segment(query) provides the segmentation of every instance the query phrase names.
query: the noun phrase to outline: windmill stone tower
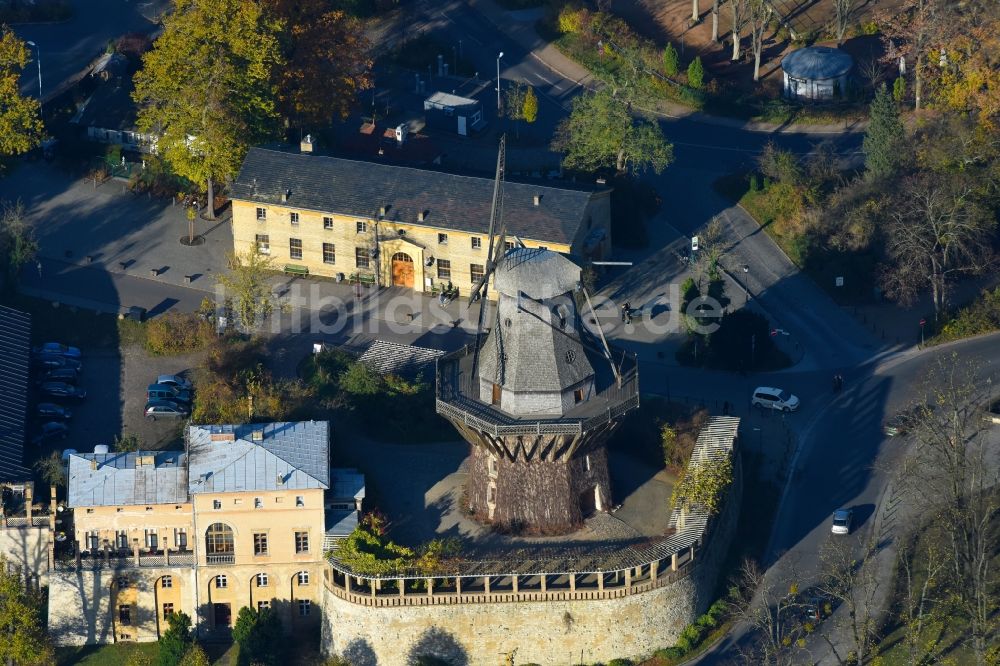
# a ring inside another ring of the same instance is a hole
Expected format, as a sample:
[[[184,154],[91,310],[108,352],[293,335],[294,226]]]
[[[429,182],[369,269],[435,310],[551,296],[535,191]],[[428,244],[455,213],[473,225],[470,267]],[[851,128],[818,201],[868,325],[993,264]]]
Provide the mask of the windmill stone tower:
[[[580,268],[562,255],[543,249],[512,248],[493,265],[494,288],[498,294],[497,313],[489,332],[474,345],[440,358],[437,371],[437,411],[450,421],[471,445],[471,461],[464,500],[477,518],[495,524],[547,534],[564,533],[577,528],[589,513],[610,510],[611,496],[605,442],[623,414],[638,406],[638,377],[634,356],[606,347],[602,335],[592,335],[584,328],[575,297],[580,290]]]

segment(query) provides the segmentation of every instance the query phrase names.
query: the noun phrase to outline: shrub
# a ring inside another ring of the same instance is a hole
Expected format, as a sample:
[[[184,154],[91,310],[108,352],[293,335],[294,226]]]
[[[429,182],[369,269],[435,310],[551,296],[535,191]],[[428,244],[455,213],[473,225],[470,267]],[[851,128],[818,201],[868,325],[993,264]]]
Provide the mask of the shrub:
[[[676,646],[685,655],[699,645],[702,637],[702,629],[696,625],[692,624],[685,627],[677,641]]]
[[[615,658],[608,662],[607,666],[633,666],[634,662],[632,660],[625,658]]]
[[[678,647],[672,646],[673,647],[664,648],[657,650],[654,654],[655,657],[666,660],[676,660],[684,657],[685,652]]]
[[[931,342],[935,343],[960,339],[994,331],[1000,328],[1000,286],[992,291],[983,291],[979,299],[962,309],[942,326],[939,332]]]
[[[668,43],[663,54],[663,64],[665,74],[669,77],[674,77],[678,74],[679,68],[679,56],[677,51],[671,43]]]
[[[211,323],[196,315],[188,313],[169,312],[161,316],[151,319],[146,325],[146,347],[149,353],[156,355],[169,355],[193,352],[205,348],[217,338]]]
[[[589,21],[589,13],[587,9],[568,4],[561,9],[557,21],[559,31],[564,34],[575,34],[583,32]]]
[[[704,69],[700,57],[696,57],[689,65],[687,71],[688,84],[691,89],[700,90],[704,84]]]
[[[893,84],[893,92],[892,92],[894,101],[898,104],[902,103],[905,98],[906,90],[906,80],[901,76],[896,78]]]

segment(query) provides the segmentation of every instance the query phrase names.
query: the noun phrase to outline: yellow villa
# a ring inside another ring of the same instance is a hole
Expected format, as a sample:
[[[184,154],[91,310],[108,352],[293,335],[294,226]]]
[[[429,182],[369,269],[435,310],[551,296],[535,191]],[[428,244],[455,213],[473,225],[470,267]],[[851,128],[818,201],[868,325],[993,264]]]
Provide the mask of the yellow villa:
[[[312,144],[304,141],[302,153],[256,148],[250,150],[232,187],[234,246],[239,253],[255,248],[273,258],[276,267],[292,274],[308,274],[435,293],[451,284],[464,296],[485,270],[493,186],[492,178],[310,154]],[[610,253],[610,188],[506,181],[504,191],[505,243],[548,249],[586,259],[605,259]]]
[[[337,499],[330,497],[329,423],[307,422],[187,427],[185,451],[142,451],[131,453],[72,453],[68,462],[68,504],[72,512],[75,559],[59,562],[52,574],[49,624],[62,643],[75,643],[154,640],[164,631],[168,614],[182,611],[190,615],[199,636],[228,633],[241,607],[275,609],[288,633],[317,624],[329,520],[342,519]]]

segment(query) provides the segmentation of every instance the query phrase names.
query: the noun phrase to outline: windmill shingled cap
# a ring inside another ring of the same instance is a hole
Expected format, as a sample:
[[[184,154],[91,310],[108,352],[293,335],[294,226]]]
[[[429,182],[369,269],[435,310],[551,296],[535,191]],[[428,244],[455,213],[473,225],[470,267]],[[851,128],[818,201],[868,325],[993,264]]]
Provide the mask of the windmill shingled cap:
[[[581,269],[575,263],[558,253],[537,248],[514,248],[506,253],[497,264],[494,280],[494,287],[499,293],[514,297],[522,294],[536,300],[551,298],[575,290],[580,282]]]

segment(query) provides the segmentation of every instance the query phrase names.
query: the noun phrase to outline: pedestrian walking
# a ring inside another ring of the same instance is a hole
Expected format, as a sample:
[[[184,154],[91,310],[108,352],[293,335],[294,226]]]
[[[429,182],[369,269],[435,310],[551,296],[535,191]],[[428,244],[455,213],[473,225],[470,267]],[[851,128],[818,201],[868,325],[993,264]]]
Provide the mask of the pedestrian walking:
[[[627,300],[622,307],[622,321],[627,324],[631,324],[631,305]]]

